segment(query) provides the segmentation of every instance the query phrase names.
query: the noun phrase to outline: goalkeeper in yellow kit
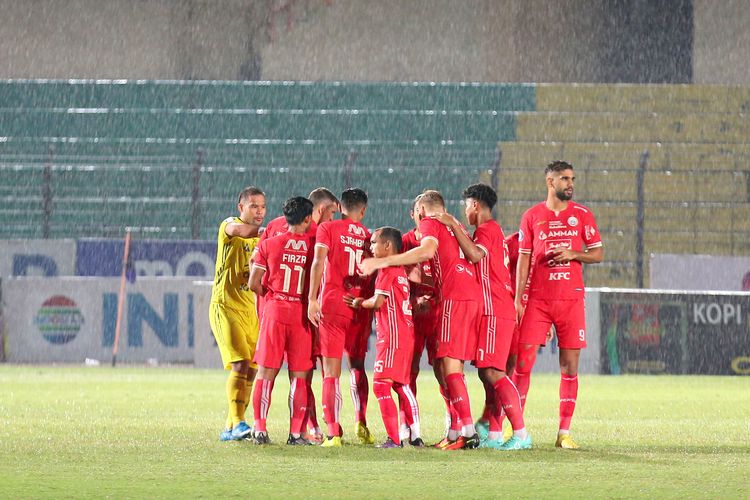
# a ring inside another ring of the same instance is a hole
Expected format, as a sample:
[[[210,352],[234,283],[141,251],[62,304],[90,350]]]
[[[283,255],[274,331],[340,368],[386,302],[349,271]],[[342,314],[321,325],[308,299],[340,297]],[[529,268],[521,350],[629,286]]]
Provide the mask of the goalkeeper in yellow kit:
[[[240,440],[250,436],[252,429],[245,421],[245,411],[248,404],[257,367],[252,361],[255,352],[259,329],[255,294],[247,287],[252,254],[258,243],[258,233],[266,212],[265,195],[262,190],[252,186],[241,190],[238,201],[239,217],[229,217],[219,225],[216,265],[209,315],[211,328],[219,348],[225,369],[230,370],[226,386],[226,394],[228,402],[228,414],[225,429],[220,436],[221,441]]]

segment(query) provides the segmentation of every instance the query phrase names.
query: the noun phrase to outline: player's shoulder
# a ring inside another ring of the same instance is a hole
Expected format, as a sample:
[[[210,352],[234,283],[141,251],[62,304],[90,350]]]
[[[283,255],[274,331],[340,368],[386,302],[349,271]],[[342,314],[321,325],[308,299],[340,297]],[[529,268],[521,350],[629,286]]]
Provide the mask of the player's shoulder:
[[[516,242],[518,241],[519,235],[519,231],[516,231],[506,236],[505,241],[509,243]]]
[[[573,210],[587,215],[592,214],[592,211],[586,206],[582,204],[572,201],[570,201],[571,206]]]

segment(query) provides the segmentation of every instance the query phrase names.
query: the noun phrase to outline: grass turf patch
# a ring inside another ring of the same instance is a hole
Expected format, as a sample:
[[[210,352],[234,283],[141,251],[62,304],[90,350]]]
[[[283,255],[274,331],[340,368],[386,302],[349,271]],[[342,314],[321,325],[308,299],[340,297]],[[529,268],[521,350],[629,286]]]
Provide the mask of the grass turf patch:
[[[505,495],[528,497],[742,497],[750,488],[750,419],[750,379],[741,377],[645,376],[581,376],[579,398],[571,432],[583,449],[576,451],[555,449],[558,376],[533,375],[525,421],[534,441],[534,450],[508,453],[486,450],[447,452],[429,449],[381,450],[353,443],[353,416],[344,375],[342,379],[344,439],[351,443],[340,449],[286,446],[288,380],[284,372],[277,378],[268,425],[273,445],[259,447],[246,442],[218,442],[225,415],[224,372],[186,368],[99,367],[95,368],[0,365],[0,489],[3,497],[217,497],[221,496],[328,497],[494,497]],[[425,442],[439,441],[443,430],[443,404],[430,373],[421,374],[418,394]],[[368,424],[380,443],[386,438],[374,396],[369,397]],[[473,373],[468,375],[473,412],[478,416],[483,400],[481,385]],[[320,379],[314,384],[321,423]]]

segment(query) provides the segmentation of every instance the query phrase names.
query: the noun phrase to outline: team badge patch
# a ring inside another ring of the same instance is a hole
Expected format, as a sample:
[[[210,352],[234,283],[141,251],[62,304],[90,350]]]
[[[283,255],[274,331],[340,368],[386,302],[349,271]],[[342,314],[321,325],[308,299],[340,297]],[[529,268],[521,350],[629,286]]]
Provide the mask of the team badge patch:
[[[569,226],[574,227],[578,225],[578,219],[574,216],[572,216],[568,218],[568,222],[567,220]]]

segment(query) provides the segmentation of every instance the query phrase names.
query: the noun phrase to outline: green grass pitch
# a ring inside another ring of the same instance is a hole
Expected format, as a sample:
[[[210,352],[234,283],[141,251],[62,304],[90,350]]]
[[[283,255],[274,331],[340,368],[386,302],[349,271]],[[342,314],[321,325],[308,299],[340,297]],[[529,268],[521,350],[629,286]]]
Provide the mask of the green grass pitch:
[[[78,498],[231,497],[484,498],[495,497],[660,498],[747,498],[750,493],[750,377],[583,376],[572,431],[582,450],[574,451],[554,449],[557,420],[557,375],[534,375],[525,417],[536,447],[531,451],[507,453],[488,450],[446,452],[430,449],[383,450],[352,444],[339,449],[286,447],[287,412],[287,375],[281,374],[274,390],[269,429],[274,445],[259,447],[246,442],[220,443],[217,438],[225,417],[224,372],[186,368],[0,366],[0,498]],[[429,443],[440,439],[443,425],[442,404],[431,375],[423,372],[418,384],[424,437]],[[385,438],[376,400],[369,397],[369,423],[379,442]],[[352,435],[351,402],[343,375],[345,438]],[[473,375],[469,376],[474,413],[479,412],[483,400],[480,385]]]

